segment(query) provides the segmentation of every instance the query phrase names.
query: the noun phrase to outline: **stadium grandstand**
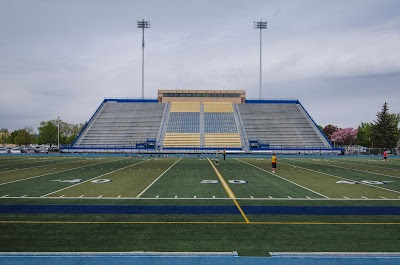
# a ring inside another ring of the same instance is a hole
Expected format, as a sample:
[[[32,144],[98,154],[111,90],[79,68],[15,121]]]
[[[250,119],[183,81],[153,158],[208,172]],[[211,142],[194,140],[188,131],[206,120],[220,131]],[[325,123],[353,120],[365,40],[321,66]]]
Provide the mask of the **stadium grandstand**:
[[[247,100],[245,90],[159,90],[157,99],[104,99],[91,118],[82,129],[71,146],[63,146],[63,152],[158,152],[162,153],[185,152],[212,152],[225,149],[230,152],[243,152],[247,153],[260,152],[303,153],[333,153],[338,152],[327,139],[302,105],[298,99]]]

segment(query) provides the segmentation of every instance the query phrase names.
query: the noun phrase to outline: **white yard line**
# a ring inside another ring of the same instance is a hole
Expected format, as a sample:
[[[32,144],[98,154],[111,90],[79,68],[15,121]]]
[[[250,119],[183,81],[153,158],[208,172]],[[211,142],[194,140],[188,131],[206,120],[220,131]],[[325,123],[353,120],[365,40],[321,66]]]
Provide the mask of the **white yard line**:
[[[298,166],[287,163],[283,163],[281,164],[285,164],[298,168],[310,171],[320,174],[326,175],[332,177],[338,178],[339,179],[351,181],[356,181],[354,180],[341,177],[326,173],[306,168],[305,168]],[[376,186],[373,186],[375,185],[360,182],[360,184],[365,185],[379,189],[380,189],[396,193],[400,193],[400,191],[393,190]]]
[[[18,180],[2,183],[0,183],[0,186],[17,182],[28,180],[45,176],[53,174],[56,174],[64,172],[81,168],[83,169],[83,168],[95,165],[97,165],[105,163],[117,161],[121,160],[123,159],[117,159],[119,160],[115,160],[99,163],[91,164],[87,165],[64,170],[58,171],[53,172],[40,175]]]
[[[382,162],[378,163],[375,163],[373,166],[371,163],[365,164],[367,163],[357,163],[344,161],[340,160],[341,163],[346,164],[362,166],[370,166],[376,168],[378,168],[386,170],[399,170],[395,168],[391,168],[382,166]],[[368,162],[370,161],[366,161],[358,160],[357,161],[364,162]],[[327,160],[326,162],[331,162],[331,160]],[[332,162],[336,161],[338,160],[334,160]],[[392,165],[394,165],[393,163]]]
[[[183,158],[181,158],[178,160],[167,169],[156,179],[147,187],[138,195],[137,196],[136,198],[138,198],[142,196],[151,186],[155,183],[168,171],[177,163]]]
[[[64,190],[74,187],[78,185],[80,185],[96,179],[113,173],[124,169],[135,165],[149,161],[150,160],[144,160],[146,161],[141,161],[137,163],[126,166],[113,171],[111,171],[107,173],[95,177],[87,180],[64,188],[47,194],[40,196],[42,197],[46,197],[48,196]]]
[[[65,200],[69,200],[73,199],[74,200],[78,199],[87,200],[122,200],[120,199],[127,200],[233,200],[230,198],[208,198],[210,197],[202,198],[192,198],[194,197],[188,198],[180,197],[176,198],[172,197],[166,198],[168,197],[162,198],[163,197],[148,198],[140,197],[142,198],[132,197],[88,197],[89,196],[84,197],[78,196],[80,197],[30,197],[27,195],[16,197],[11,197],[7,196],[7,197],[2,196],[0,199],[37,199]],[[361,198],[327,198],[290,198],[292,199],[286,198],[251,198],[248,197],[244,198],[234,198],[237,200],[250,200],[254,201],[258,200],[262,201],[264,200],[289,201],[311,201],[309,200],[318,201],[364,201],[367,199]],[[400,199],[393,199],[371,198],[366,198],[370,201],[400,201]]]
[[[35,160],[31,160],[29,161],[24,162],[20,162],[9,164],[5,164],[0,166],[8,166],[21,165],[31,163],[35,163],[39,161]],[[42,161],[47,162],[45,161],[50,161],[51,159],[51,157],[47,157],[46,159],[40,160],[40,162]],[[61,159],[56,159],[59,160],[63,160]]]
[[[25,168],[14,169],[5,171],[0,171],[0,174],[5,173],[16,171],[26,170],[35,169],[47,166],[61,165],[64,164],[73,162],[75,161],[65,161],[67,162],[63,162],[54,164],[49,164],[38,166],[29,167]]]
[[[388,175],[377,173],[369,171],[365,171],[356,169],[351,169],[344,167],[334,165],[326,164],[317,163],[315,162],[305,161],[305,163],[316,164],[316,165],[329,166],[344,169],[348,171],[350,170],[360,172],[369,174],[373,174],[388,177],[395,178],[399,179],[400,177]],[[286,158],[287,160],[291,160],[291,158]]]
[[[260,170],[268,173],[272,175],[295,185],[309,191],[325,198],[329,199],[329,197],[315,191],[298,184],[294,182],[284,178],[276,174],[274,174],[266,170],[256,166],[249,163],[235,158],[235,160],[237,160],[243,163],[247,164],[256,168]]]

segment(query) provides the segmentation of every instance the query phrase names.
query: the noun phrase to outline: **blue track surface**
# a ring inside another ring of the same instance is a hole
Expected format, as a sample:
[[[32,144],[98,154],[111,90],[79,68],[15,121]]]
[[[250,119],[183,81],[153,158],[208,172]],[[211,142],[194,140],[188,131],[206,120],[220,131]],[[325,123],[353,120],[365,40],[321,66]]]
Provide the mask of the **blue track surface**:
[[[234,206],[143,206],[111,205],[0,205],[0,213],[7,214],[240,214],[239,210]],[[400,215],[400,206],[320,206],[243,206],[242,209],[247,214],[266,214],[289,215]]]
[[[0,255],[0,264],[5,265],[29,265],[33,264],[48,265],[77,265],[111,265],[115,264],[124,265],[132,264],[139,265],[152,265],[156,264],[177,265],[190,265],[194,264],[201,265],[211,264],[216,265],[282,265],[290,264],[305,265],[315,265],[319,264],[330,265],[395,265],[400,264],[400,256],[342,256],[327,256],[309,257],[305,256],[293,257],[277,257],[261,258],[247,257],[225,256],[156,256],[144,256],[109,254],[100,254],[95,255],[87,254],[72,254],[68,255],[64,254],[13,254],[9,255]]]

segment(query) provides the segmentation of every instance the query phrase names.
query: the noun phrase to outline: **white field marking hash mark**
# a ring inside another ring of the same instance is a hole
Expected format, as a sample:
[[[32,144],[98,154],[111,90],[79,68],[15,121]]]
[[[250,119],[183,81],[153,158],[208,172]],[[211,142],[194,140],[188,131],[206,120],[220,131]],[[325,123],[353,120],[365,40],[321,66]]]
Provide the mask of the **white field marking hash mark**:
[[[241,160],[234,158],[237,160],[243,163],[245,163],[261,170],[277,177],[281,178],[281,179],[293,184],[307,190],[312,192],[325,198],[329,199],[329,197],[312,190],[305,187],[289,180],[282,177],[276,174],[271,173],[271,172],[256,166]]]
[[[86,183],[93,180],[116,172],[124,169],[135,165],[141,163],[149,161],[150,160],[145,160],[147,161],[141,161],[135,164],[133,164],[126,166],[122,168],[117,169],[101,175],[79,183],[75,184],[59,190],[43,195],[42,197],[45,197],[58,192],[74,187],[81,184]]]
[[[137,196],[136,198],[138,198],[144,194],[152,185],[156,182],[169,170],[177,163],[183,158],[181,158],[178,160],[167,169],[156,179],[147,187],[138,195]]]

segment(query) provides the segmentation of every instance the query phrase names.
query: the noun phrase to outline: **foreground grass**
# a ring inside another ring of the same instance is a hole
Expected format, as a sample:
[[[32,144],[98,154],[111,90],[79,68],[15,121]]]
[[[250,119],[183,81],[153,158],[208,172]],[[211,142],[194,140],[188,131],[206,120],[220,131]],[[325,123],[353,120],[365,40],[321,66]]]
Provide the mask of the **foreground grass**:
[[[1,232],[0,251],[25,252],[61,252],[70,251],[74,252],[157,251],[237,251],[242,256],[267,256],[269,252],[290,251],[343,252],[398,252],[400,247],[399,225],[333,225],[303,224],[299,225],[281,224],[180,224],[173,223],[147,224],[108,223],[98,224],[56,224],[39,223],[35,224],[3,223],[0,226]]]

